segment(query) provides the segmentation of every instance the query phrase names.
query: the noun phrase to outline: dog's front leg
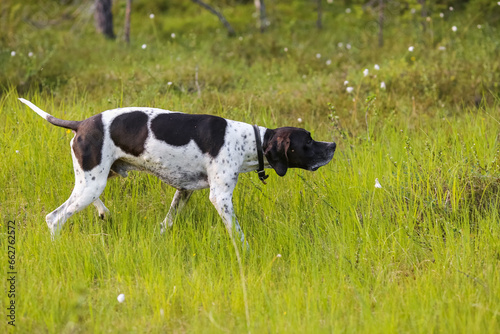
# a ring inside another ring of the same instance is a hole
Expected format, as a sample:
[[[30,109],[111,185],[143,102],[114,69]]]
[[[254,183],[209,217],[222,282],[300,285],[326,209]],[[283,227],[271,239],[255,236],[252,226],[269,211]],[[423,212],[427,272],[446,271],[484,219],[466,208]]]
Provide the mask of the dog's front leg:
[[[248,243],[245,243],[245,237],[236,217],[234,211],[232,200],[233,191],[237,180],[237,175],[236,179],[225,182],[220,179],[218,179],[210,185],[210,200],[218,212],[223,221],[230,236],[233,237],[233,234],[239,238],[242,244],[248,248]],[[234,231],[232,230],[234,225]]]

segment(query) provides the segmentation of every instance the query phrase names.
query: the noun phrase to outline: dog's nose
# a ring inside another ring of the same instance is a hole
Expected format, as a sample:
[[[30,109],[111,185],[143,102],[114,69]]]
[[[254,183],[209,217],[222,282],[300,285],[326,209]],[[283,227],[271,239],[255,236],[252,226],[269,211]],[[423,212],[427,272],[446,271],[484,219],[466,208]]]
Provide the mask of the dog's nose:
[[[330,148],[334,151],[336,150],[336,144],[337,143],[333,142],[330,144]]]

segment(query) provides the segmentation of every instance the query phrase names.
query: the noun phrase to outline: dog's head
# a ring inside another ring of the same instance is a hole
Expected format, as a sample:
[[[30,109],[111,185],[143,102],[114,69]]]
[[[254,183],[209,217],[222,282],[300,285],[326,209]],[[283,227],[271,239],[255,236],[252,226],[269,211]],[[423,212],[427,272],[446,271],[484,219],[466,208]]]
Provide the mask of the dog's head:
[[[299,168],[314,171],[320,167],[326,165],[333,157],[336,147],[336,143],[314,141],[311,136],[310,132],[303,129],[291,127],[283,127],[272,130],[268,128],[265,134],[263,147],[264,153],[269,163],[279,176],[284,176],[289,168]]]

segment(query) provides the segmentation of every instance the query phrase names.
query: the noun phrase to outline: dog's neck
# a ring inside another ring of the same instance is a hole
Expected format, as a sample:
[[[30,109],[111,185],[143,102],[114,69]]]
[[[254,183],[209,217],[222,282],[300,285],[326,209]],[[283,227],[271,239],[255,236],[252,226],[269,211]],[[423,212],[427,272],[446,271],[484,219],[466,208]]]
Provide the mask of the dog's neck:
[[[259,168],[259,162],[257,150],[257,143],[256,138],[248,144],[255,148],[251,154],[247,155],[243,164],[241,171],[243,174],[244,172],[257,171]],[[257,132],[260,137],[261,148],[263,155],[263,161],[265,169],[272,168],[269,163],[264,153],[267,147],[269,138],[268,132],[271,131],[265,127],[257,126],[258,130]],[[254,126],[250,126],[248,136],[255,138],[255,133],[253,127]]]

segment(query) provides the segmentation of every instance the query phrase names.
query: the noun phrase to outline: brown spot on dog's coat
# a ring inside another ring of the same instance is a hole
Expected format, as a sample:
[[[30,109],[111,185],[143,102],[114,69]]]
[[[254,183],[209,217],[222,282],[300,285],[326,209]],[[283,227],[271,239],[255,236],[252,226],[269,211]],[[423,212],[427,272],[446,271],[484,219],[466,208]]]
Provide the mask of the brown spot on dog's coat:
[[[136,156],[139,156],[144,151],[144,147],[148,134],[148,130],[147,125],[148,117],[146,113],[139,111],[134,111],[117,116],[112,122],[110,128],[110,135],[115,145],[122,149],[126,153]]]
[[[102,120],[102,114],[98,114],[83,121],[79,124],[78,129],[74,138],[72,148],[75,155],[81,167],[85,171],[90,171],[96,166],[100,164],[102,156],[102,150],[104,138],[104,132]]]

